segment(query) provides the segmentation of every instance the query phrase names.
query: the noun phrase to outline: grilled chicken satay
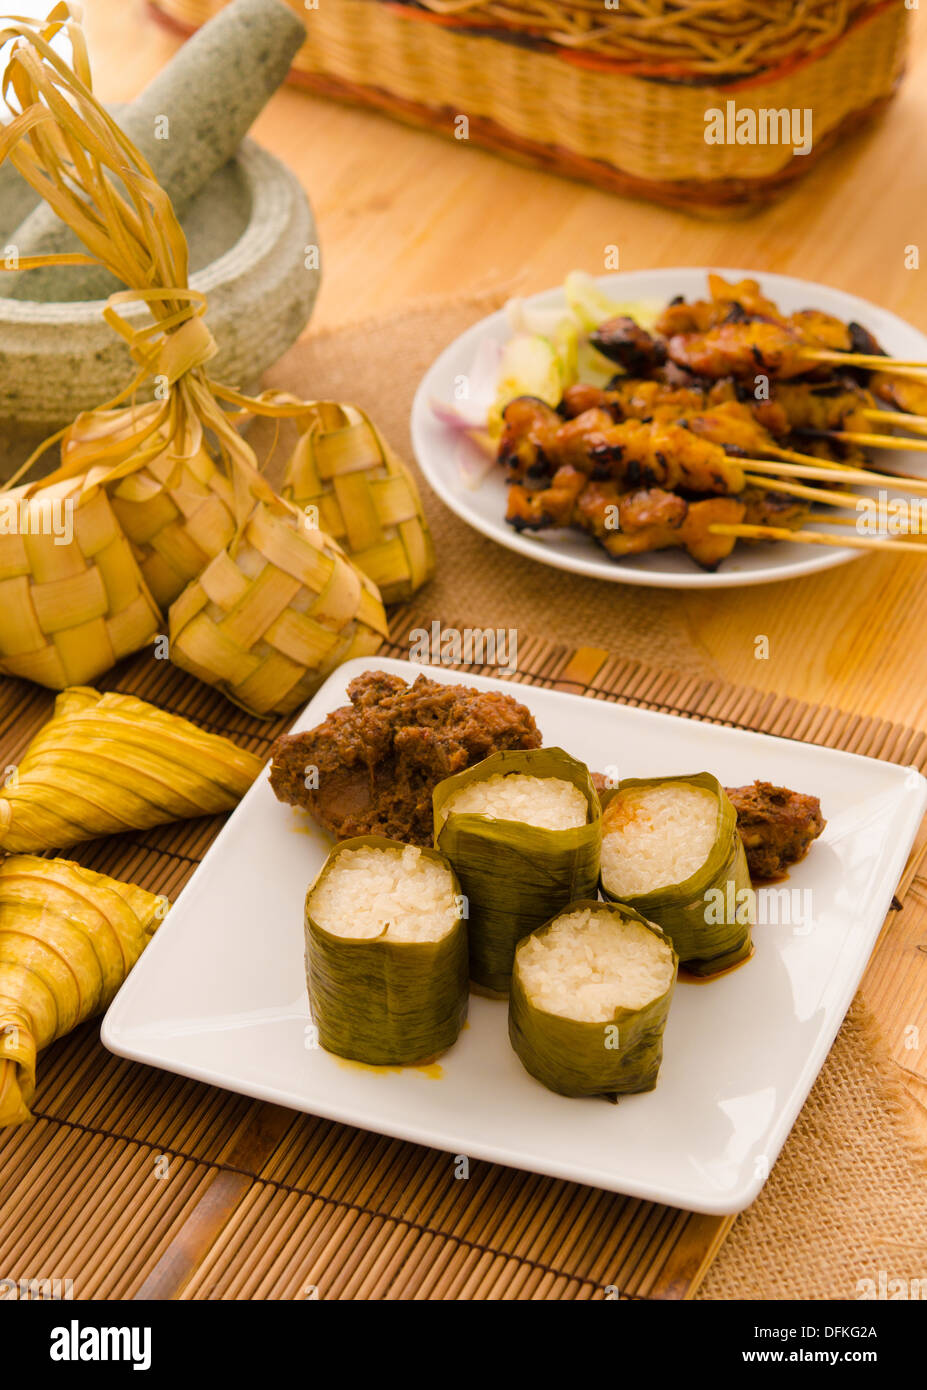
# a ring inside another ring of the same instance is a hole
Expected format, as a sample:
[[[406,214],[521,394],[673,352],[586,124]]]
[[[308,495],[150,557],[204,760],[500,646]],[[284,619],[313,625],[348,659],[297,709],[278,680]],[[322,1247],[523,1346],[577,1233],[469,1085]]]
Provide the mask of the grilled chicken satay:
[[[567,389],[560,410],[572,417],[581,408],[609,411],[614,418],[637,418],[647,422],[659,420],[683,424],[698,435],[728,450],[754,457],[774,454],[796,429],[873,431],[874,426],[860,412],[875,399],[862,388],[851,384],[779,383],[771,400],[755,400],[750,392],[738,399],[731,381],[719,381],[717,392],[667,386],[648,379],[624,383],[614,388],[578,386]],[[868,465],[865,453],[856,446],[836,439],[808,437],[799,438],[793,445],[803,453],[829,461]]]
[[[743,489],[743,472],[736,460],[729,458],[721,447],[677,424],[656,420],[648,423],[632,419],[614,423],[609,413],[596,406],[565,422],[547,406],[522,399],[505,407],[504,428],[498,458],[509,468],[509,478],[541,487],[563,465],[574,467],[596,478],[611,478],[629,487],[658,486],[725,495],[734,494]]]
[[[685,520],[690,503],[680,495],[658,488],[623,491],[615,481],[591,481],[577,470],[563,468],[554,475],[549,488],[533,491],[518,483],[510,487],[507,520],[521,531],[580,525],[596,536],[613,553],[634,553],[663,546],[655,544],[662,532],[677,531]],[[732,518],[753,525],[799,529],[811,511],[810,505],[787,494],[748,487],[736,499],[741,513]],[[682,543],[667,537],[665,545]],[[620,532],[623,539],[613,540],[614,532]]]
[[[676,333],[668,341],[668,354],[673,361],[698,375],[713,378],[732,376],[738,379],[754,378],[761,374],[781,380],[808,374],[817,364],[807,361],[804,344],[798,332],[789,325],[757,319],[743,321],[723,322],[703,332]]]
[[[747,487],[737,498],[710,498],[690,501],[673,492],[659,488],[623,491],[615,480],[592,481],[581,471],[567,467],[559,469],[546,489],[531,490],[522,483],[513,483],[509,488],[506,520],[520,531],[576,526],[592,534],[614,558],[674,547],[684,548],[703,568],[713,569],[732,552],[737,538],[711,534],[708,527],[718,521],[799,529],[811,508],[788,495]]]
[[[715,522],[739,523],[744,517],[744,504],[736,498],[720,497],[689,501],[672,492],[657,488],[622,492],[614,482],[589,482],[577,499],[576,523],[598,539],[609,554],[616,558],[660,549],[683,548],[703,568],[712,570],[733,551],[736,537],[714,535],[708,528]]]
[[[811,513],[811,505],[791,495],[748,486],[738,497],[745,509],[743,520],[745,524],[756,526],[766,526],[796,530],[801,528]],[[761,543],[757,540],[742,538],[748,544]]]
[[[923,416],[927,416],[927,382],[923,383],[914,379],[874,372],[869,379],[869,386],[874,396],[897,411]],[[868,428],[872,428],[871,421]]]
[[[624,369],[629,375],[640,376],[662,365],[666,359],[666,348],[664,343],[644,330],[631,317],[619,316],[601,323],[590,335],[590,342],[604,356]]]
[[[617,381],[608,387],[601,387],[580,383],[567,387],[560,405],[560,412],[571,419],[594,407],[608,410],[616,422],[632,418],[650,421],[657,413],[666,414],[673,409],[677,417],[689,410],[702,409],[709,394],[699,388],[671,386],[656,379],[630,377],[625,381]]]
[[[556,471],[547,486],[540,488],[531,488],[518,481],[511,483],[508,489],[506,521],[518,531],[546,529],[552,527],[565,527],[575,524],[577,498],[589,482],[588,474],[569,466],[563,466]]]
[[[657,332],[664,337],[670,337],[677,333],[704,332],[726,320],[734,306],[748,315],[776,318],[780,315],[776,304],[762,295],[757,281],[748,278],[731,285],[718,275],[709,275],[708,280],[711,300],[687,301],[680,295],[669,303],[658,319],[656,325]]]
[[[681,425],[655,420],[649,423],[633,420],[627,420],[602,431],[592,445],[593,477],[610,477],[628,487],[655,486],[701,493],[728,495],[740,492],[744,484],[742,467],[718,445],[696,435]]]
[[[513,477],[545,478],[555,470],[555,443],[557,434],[563,424],[563,419],[552,407],[535,397],[523,396],[510,401],[503,413],[503,430],[499,443],[497,457]]]
[[[876,406],[873,393],[848,379],[823,383],[785,382],[775,385],[773,397],[787,416],[791,430],[809,429],[872,432],[873,426],[864,412]]]
[[[835,316],[816,309],[801,310],[787,315],[782,313],[774,302],[763,296],[756,281],[749,278],[731,285],[718,275],[708,275],[711,300],[688,303],[680,298],[671,302],[657,321],[657,332],[667,338],[677,334],[704,333],[722,324],[741,322],[755,319],[778,324],[796,333],[800,341],[807,346],[842,351],[881,354],[883,350],[873,336],[857,322],[845,323]]]
[[[739,450],[746,456],[759,457],[777,447],[776,441],[771,433],[763,426],[749,407],[743,403],[733,400],[685,416],[685,425],[700,437],[725,448]]]

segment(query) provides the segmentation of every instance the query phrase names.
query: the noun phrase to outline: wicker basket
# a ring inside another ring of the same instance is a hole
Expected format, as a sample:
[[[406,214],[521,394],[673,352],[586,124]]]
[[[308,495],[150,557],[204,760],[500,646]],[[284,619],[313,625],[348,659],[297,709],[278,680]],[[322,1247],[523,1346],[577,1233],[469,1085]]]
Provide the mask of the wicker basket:
[[[460,116],[467,116],[467,138],[511,157],[621,193],[644,196],[704,214],[724,215],[765,202],[808,169],[839,136],[882,107],[901,78],[908,14],[903,0],[767,0],[762,6],[743,0],[636,0],[608,10],[602,0],[419,0],[323,0],[316,10],[288,0],[307,22],[308,36],[295,65],[294,79],[323,94],[373,106],[409,122],[460,138]],[[795,155],[793,143],[706,143],[706,111],[726,110],[731,101],[737,112],[812,110],[812,152]],[[224,0],[153,0],[154,8],[183,28],[195,27],[221,8]]]

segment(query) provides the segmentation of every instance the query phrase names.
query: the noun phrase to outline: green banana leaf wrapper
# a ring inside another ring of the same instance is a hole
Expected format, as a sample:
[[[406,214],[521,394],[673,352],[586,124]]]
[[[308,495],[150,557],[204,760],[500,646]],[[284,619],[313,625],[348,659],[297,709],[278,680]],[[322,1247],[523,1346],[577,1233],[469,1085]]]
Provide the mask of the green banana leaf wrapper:
[[[668,777],[622,779],[617,786],[602,793],[603,812],[619,792],[628,788],[657,786],[668,782],[682,783],[710,790],[719,802],[719,816],[716,840],[703,866],[687,879],[649,893],[619,899],[655,923],[671,938],[685,972],[705,977],[727,969],[749,957],[753,950],[751,931],[754,915],[751,891],[743,898],[740,890],[752,888],[744,847],[737,826],[736,810],[716,778],[708,772]],[[603,897],[611,901],[620,901],[606,886],[603,878],[600,883]]]
[[[601,806],[587,767],[560,748],[553,747],[528,750],[508,750],[494,753],[481,762],[437,784],[433,798],[436,847],[448,857],[457,874],[467,901],[471,980],[484,991],[503,996],[509,988],[516,943],[576,898],[596,894],[601,840]],[[453,793],[469,783],[508,773],[523,773],[538,777],[557,777],[581,789],[591,810],[587,825],[556,831],[474,813],[452,814],[444,821],[442,809]]]
[[[311,1014],[323,1048],[342,1057],[373,1065],[419,1065],[430,1061],[454,1044],[466,1018],[468,1005],[468,960],[466,927],[462,913],[451,932],[438,941],[410,942],[340,937],[320,927],[311,914],[313,894],[342,852],[366,847],[402,850],[408,846],[381,836],[367,834],[337,843],[307,894],[305,914],[307,972]],[[446,857],[431,848],[420,852],[450,870],[455,896],[460,899],[460,884]]]
[[[512,1046],[527,1071],[552,1091],[570,1097],[625,1094],[652,1090],[656,1085],[663,1055],[663,1034],[675,986],[679,958],[673,950],[674,970],[672,981],[665,992],[640,1010],[618,1008],[607,1022],[579,1021],[549,1012],[531,1003],[519,973],[517,949],[509,1001],[509,1035]],[[668,936],[638,912],[624,904],[587,899],[571,903],[566,910],[570,912],[590,908],[611,912],[625,920],[635,920],[672,946]],[[562,912],[532,935],[544,934]]]

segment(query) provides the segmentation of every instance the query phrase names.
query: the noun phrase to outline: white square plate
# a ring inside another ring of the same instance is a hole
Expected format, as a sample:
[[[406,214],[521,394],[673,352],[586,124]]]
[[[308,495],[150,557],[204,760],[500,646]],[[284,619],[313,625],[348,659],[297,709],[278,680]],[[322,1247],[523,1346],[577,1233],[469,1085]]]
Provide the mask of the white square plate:
[[[293,727],[310,729],[346,700],[346,685],[362,671],[373,668],[508,691],[533,711],[546,744],[562,746],[597,769],[615,766],[622,777],[711,770],[726,786],[768,780],[819,796],[828,823],[824,834],[783,886],[812,907],[800,925],[758,925],[754,958],[710,984],[678,983],[666,1030],[663,1065],[656,1090],[619,1101],[565,1099],[548,1091],[526,1073],[508,1044],[506,1003],[472,996],[469,1025],[436,1069],[366,1069],[305,1045],[309,1013],[304,975],[303,906],[306,890],[332,843],[306,814],[278,803],[263,774],[230,818],[115,1001],[102,1024],[102,1042],[115,1053],[250,1096],[459,1154],[527,1169],[701,1212],[736,1213],[755,1199],[828,1053],[871,953],[927,804],[927,783],[915,770],[823,748],[503,681],[375,658],[348,662],[332,675]]]

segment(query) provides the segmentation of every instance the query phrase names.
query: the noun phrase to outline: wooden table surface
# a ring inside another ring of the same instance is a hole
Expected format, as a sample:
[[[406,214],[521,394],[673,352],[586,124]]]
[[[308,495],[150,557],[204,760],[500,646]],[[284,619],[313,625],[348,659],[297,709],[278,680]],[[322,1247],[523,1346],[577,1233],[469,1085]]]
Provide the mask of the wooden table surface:
[[[705,222],[508,164],[483,151],[404,127],[378,115],[331,104],[291,87],[278,93],[255,125],[254,136],[298,173],[311,197],[321,230],[324,281],[312,326],[334,325],[426,297],[503,284],[527,293],[558,283],[571,267],[602,271],[605,246],[618,244],[622,269],[711,264],[749,267],[822,281],[875,301],[927,331],[927,249],[923,231],[927,200],[927,14],[915,11],[908,75],[898,97],[879,122],[837,148],[779,203],[750,219]],[[927,709],[927,566],[915,557],[869,556],[855,564],[799,581],[743,589],[679,594],[691,631],[725,679],[923,728]],[[129,100],[168,59],[181,40],[154,20],[142,0],[85,0],[85,16],[97,90],[105,100]],[[927,1116],[927,1047],[904,1049],[904,1028],[916,1023],[927,1038],[927,946],[886,929],[863,987]],[[922,269],[905,268],[905,247],[920,244]],[[769,637],[769,660],[755,658],[755,637]]]

